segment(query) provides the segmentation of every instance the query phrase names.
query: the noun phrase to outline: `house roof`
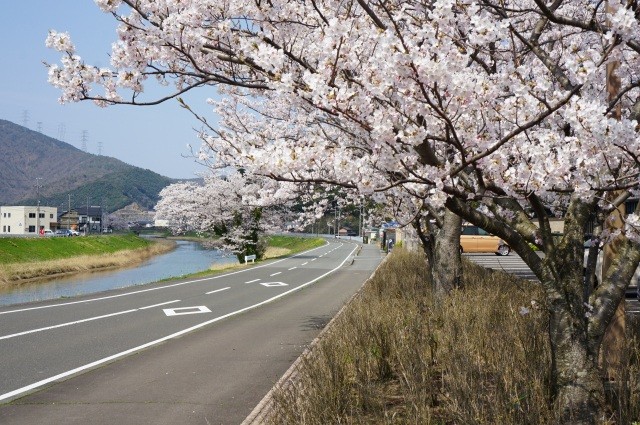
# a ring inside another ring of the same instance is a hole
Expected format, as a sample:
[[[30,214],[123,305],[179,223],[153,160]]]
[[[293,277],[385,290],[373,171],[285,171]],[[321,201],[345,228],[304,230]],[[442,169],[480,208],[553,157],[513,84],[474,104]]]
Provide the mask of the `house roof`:
[[[102,214],[102,207],[100,206],[84,206],[80,207],[74,208],[75,211],[77,211],[78,215],[83,216],[101,216]]]

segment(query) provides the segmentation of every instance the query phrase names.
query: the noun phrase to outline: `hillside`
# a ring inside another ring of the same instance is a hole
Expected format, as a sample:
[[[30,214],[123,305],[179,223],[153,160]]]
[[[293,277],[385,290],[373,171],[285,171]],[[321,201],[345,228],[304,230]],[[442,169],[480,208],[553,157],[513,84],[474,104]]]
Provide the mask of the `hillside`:
[[[132,166],[114,158],[90,154],[65,143],[8,121],[0,120],[0,205],[35,204],[37,198],[36,179],[40,178],[40,204],[66,208],[71,194],[71,207],[85,205],[88,200],[91,205],[103,205],[107,211],[112,211],[135,202],[148,208],[153,207],[157,201],[159,191],[174,180],[151,171]]]

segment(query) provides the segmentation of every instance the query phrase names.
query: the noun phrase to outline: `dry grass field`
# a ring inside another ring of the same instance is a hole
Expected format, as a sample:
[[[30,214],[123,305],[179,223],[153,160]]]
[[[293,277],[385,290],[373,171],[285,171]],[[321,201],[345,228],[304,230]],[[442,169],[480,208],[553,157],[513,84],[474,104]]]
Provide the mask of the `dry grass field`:
[[[550,403],[550,358],[545,307],[537,287],[533,284],[502,273],[490,272],[468,262],[464,266],[464,289],[454,293],[443,303],[433,303],[420,255],[396,249],[307,355],[293,378],[275,392],[269,424],[554,424]],[[630,385],[618,393],[620,403],[611,407],[612,423],[631,424],[640,417],[640,398],[638,358],[640,351],[637,341],[629,341],[626,370]]]

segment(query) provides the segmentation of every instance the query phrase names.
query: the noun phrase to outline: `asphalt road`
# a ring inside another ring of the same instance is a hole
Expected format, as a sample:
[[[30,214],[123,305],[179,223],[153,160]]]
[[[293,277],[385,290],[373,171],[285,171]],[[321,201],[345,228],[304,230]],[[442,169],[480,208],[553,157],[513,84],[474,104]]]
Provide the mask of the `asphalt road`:
[[[382,256],[376,247],[368,245],[354,258],[358,245],[349,241],[331,240],[327,245],[289,258],[210,278],[171,282],[105,293],[90,297],[0,308],[0,357],[2,361],[0,387],[0,424],[113,424],[190,424],[232,424],[241,422],[337,311],[357,290],[379,263]]]

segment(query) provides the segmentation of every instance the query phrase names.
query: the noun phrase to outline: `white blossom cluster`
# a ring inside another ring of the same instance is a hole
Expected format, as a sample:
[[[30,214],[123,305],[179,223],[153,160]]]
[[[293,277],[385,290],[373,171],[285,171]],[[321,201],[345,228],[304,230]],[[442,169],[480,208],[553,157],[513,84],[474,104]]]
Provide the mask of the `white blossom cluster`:
[[[438,208],[451,196],[480,202],[495,188],[494,194],[521,199],[531,192],[552,204],[571,193],[587,198],[610,191],[637,188],[640,141],[632,105],[640,99],[640,34],[637,14],[623,2],[612,0],[608,12],[603,3],[581,0],[560,2],[543,11],[534,0],[514,0],[498,5],[488,1],[449,0],[368,2],[367,10],[356,1],[271,2],[195,0],[99,0],[98,5],[107,12],[119,14],[121,22],[111,56],[111,69],[99,69],[82,63],[67,34],[51,32],[46,44],[65,53],[60,65],[50,65],[49,81],[62,90],[61,102],[91,99],[101,104],[135,103],[150,78],[174,89],[173,96],[195,87],[218,86],[222,100],[212,101],[221,124],[204,135],[200,159],[212,159],[220,168],[231,166],[284,181],[335,184],[379,201],[403,206],[397,211],[409,218],[427,201]],[[607,91],[607,67],[614,66],[620,89],[614,99]]]

